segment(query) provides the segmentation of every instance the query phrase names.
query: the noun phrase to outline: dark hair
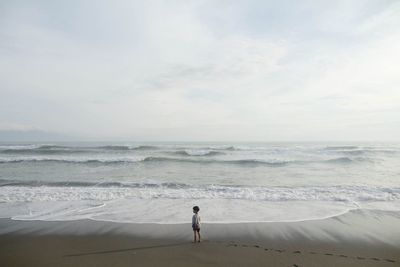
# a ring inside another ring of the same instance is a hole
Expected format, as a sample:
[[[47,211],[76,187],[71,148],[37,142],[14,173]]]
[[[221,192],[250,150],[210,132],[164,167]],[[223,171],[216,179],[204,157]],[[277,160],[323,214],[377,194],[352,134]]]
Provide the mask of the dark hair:
[[[195,211],[199,211],[200,209],[198,206],[194,206],[193,209]]]

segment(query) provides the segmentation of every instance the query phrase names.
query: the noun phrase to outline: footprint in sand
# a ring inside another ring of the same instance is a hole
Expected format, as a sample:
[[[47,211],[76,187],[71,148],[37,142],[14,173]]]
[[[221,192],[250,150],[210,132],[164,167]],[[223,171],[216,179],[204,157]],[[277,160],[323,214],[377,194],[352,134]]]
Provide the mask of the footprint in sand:
[[[286,251],[282,249],[264,248],[264,251],[273,251],[281,253]],[[370,260],[379,261],[383,260],[389,262],[394,263],[397,261],[390,259],[381,259],[377,258],[373,257],[375,258],[369,258]],[[335,255],[331,253],[325,253],[322,255],[332,256],[336,256],[346,258],[350,257],[348,256],[343,254],[337,255]],[[232,246],[236,247],[239,246],[232,241],[226,246]],[[364,260],[366,259],[365,257],[357,256],[356,259],[360,260]],[[302,252],[298,250],[294,251],[293,250],[293,254],[301,254]],[[318,254],[317,252],[311,251],[310,250],[309,254]],[[253,245],[253,247],[257,248],[261,248],[260,247],[259,245]],[[244,247],[248,247],[248,245],[243,244],[240,246]],[[294,264],[293,267],[299,267],[298,265]]]

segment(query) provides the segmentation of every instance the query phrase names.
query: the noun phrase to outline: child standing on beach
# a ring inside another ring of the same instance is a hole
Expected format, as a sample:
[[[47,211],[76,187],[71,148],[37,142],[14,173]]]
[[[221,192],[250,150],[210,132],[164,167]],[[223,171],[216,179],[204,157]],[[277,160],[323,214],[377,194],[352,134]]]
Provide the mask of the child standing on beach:
[[[194,206],[193,208],[193,212],[194,214],[192,217],[192,227],[194,235],[194,243],[196,243],[197,239],[197,235],[198,237],[198,242],[202,241],[201,240],[200,231],[200,223],[201,221],[199,213],[198,215],[199,210],[200,210],[198,206]]]

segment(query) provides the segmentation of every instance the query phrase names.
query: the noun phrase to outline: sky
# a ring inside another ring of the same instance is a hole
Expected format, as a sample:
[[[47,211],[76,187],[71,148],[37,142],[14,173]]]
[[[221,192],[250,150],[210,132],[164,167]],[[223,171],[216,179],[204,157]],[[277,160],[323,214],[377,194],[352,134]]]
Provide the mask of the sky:
[[[247,0],[243,1],[187,1],[27,1],[1,0],[0,5],[0,138],[2,132],[17,136],[20,132],[34,139],[41,133],[50,139],[52,135],[68,139],[85,140],[182,141],[400,141],[400,1],[386,0],[288,1]]]

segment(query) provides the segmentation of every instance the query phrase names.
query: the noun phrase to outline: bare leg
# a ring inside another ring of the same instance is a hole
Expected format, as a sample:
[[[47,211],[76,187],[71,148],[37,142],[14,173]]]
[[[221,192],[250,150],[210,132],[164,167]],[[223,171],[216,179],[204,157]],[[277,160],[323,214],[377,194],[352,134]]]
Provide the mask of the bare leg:
[[[192,242],[196,243],[196,231],[193,231],[194,235],[194,241]]]
[[[197,231],[198,237],[198,242],[202,242],[201,241],[200,231]]]

